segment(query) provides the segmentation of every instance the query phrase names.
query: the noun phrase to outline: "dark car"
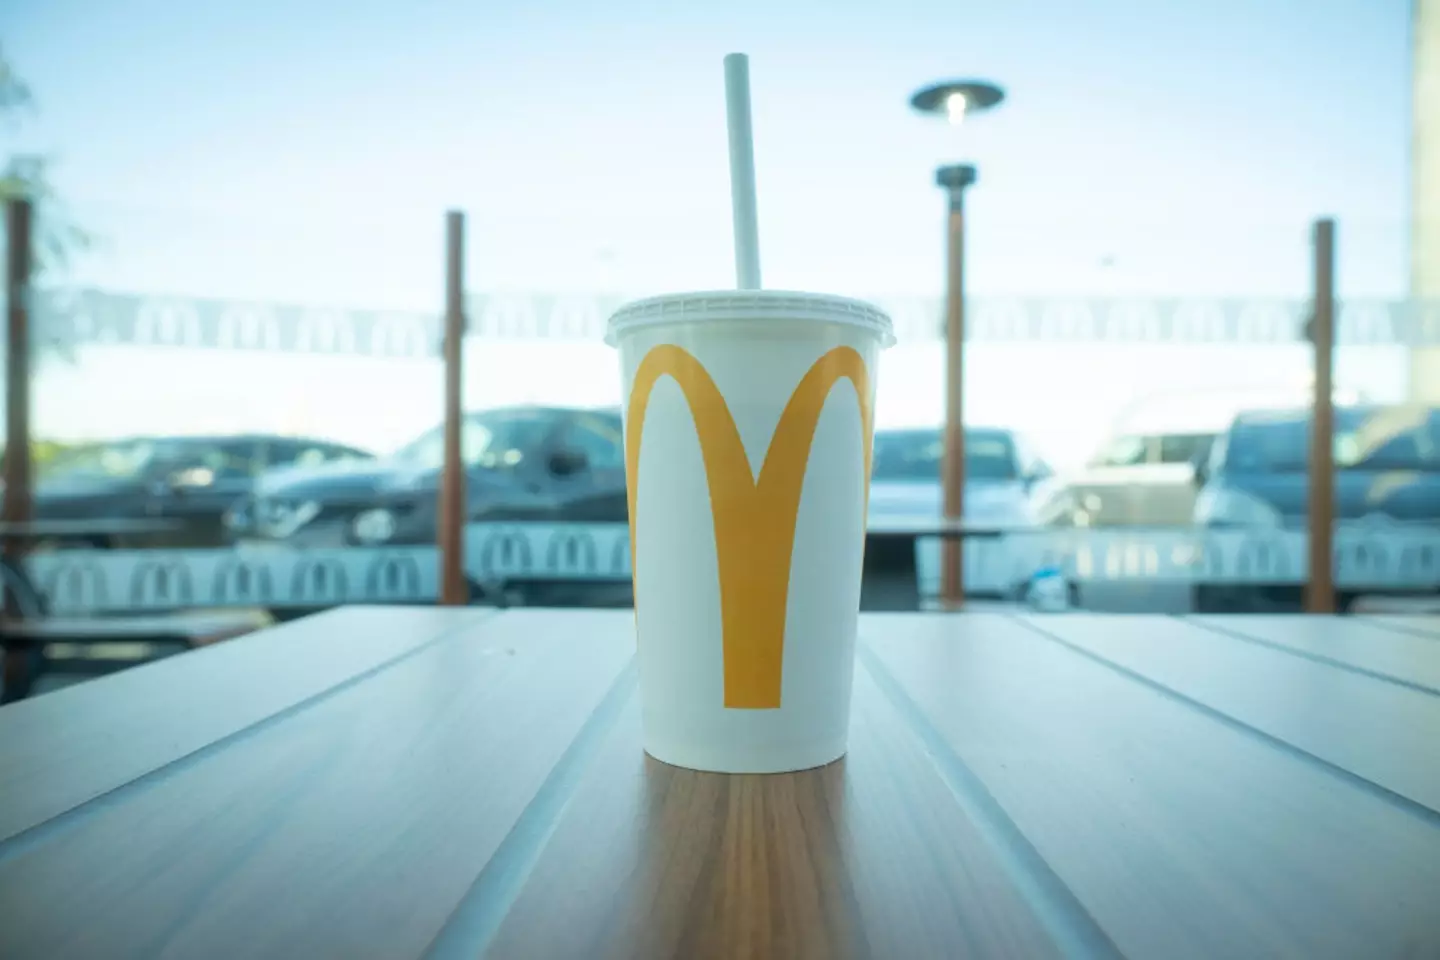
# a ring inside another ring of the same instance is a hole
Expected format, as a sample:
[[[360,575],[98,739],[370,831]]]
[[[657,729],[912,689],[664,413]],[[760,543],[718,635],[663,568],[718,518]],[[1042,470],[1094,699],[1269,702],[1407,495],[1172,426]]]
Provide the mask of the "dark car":
[[[622,427],[619,411],[527,406],[468,414],[462,423],[462,454],[466,468],[467,516],[469,521],[625,522],[627,518]],[[360,546],[434,544],[437,533],[437,494],[444,457],[442,428],[436,427],[385,459],[326,468],[286,470],[263,477],[251,498],[236,505],[227,519],[234,538],[243,541],[282,542],[297,546]]]
[[[239,499],[245,497],[258,477],[269,468],[363,461],[373,456],[363,450],[323,440],[258,434],[222,436],[142,437],[80,445],[60,453],[40,470],[34,486],[34,516],[38,519],[74,520],[152,520],[169,522],[163,532],[117,536],[81,536],[55,544],[59,546],[119,547],[217,547],[226,544],[223,515]]]
[[[1335,517],[1338,524],[1365,524],[1382,535],[1387,529],[1432,533],[1440,545],[1440,408],[1356,406],[1335,409]],[[1196,464],[1196,481],[1201,487],[1195,506],[1194,523],[1210,529],[1254,531],[1262,539],[1265,531],[1306,528],[1308,508],[1311,414],[1302,410],[1251,411],[1240,414],[1216,442],[1208,459]],[[1244,583],[1199,583],[1195,591],[1195,609],[1204,612],[1257,611],[1299,609],[1302,589],[1294,584]],[[1343,608],[1355,597],[1342,591],[1338,599]]]

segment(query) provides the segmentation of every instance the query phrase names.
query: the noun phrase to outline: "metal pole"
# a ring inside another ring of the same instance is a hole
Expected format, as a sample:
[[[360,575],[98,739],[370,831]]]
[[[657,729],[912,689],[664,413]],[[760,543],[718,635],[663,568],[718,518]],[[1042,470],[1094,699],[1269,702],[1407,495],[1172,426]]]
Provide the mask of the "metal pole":
[[[964,226],[963,191],[976,180],[976,171],[972,165],[942,167],[937,173],[937,183],[948,191],[947,245],[947,290],[945,332],[946,355],[945,408],[942,469],[943,515],[947,525],[962,523],[964,514],[963,499],[965,482],[963,388],[965,327]],[[964,604],[963,541],[959,536],[942,537],[941,599],[946,608],[955,609]]]
[[[465,218],[461,211],[449,211],[446,218],[446,303],[444,325],[444,462],[441,479],[438,534],[440,561],[440,604],[445,605],[465,605],[470,601],[464,562],[464,529],[467,517],[465,479],[462,443],[462,347],[465,328],[464,305],[464,250]]]
[[[1314,351],[1314,389],[1310,445],[1308,489],[1308,574],[1304,596],[1304,609],[1309,613],[1334,613],[1336,605],[1333,577],[1334,497],[1335,487],[1333,378],[1335,297],[1334,280],[1335,250],[1335,222],[1331,219],[1320,219],[1313,226],[1314,270],[1313,312],[1309,329]]]

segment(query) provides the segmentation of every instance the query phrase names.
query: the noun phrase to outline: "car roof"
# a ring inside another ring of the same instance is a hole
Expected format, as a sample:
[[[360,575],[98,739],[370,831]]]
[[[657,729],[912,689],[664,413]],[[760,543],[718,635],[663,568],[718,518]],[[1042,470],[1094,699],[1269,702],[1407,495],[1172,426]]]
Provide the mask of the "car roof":
[[[875,436],[930,437],[939,436],[942,432],[941,427],[903,427],[880,429],[875,430]],[[986,434],[999,436],[1014,437],[1015,431],[1009,428],[1000,427],[967,425],[964,432],[968,435],[977,435]]]
[[[192,444],[209,444],[243,442],[272,442],[279,441],[332,446],[361,451],[365,448],[330,439],[282,434],[256,433],[228,434],[137,435],[122,437],[76,441],[72,445],[76,447],[93,446],[112,446],[141,443]]]
[[[1234,417],[1234,424],[1251,424],[1304,421],[1309,422],[1313,411],[1307,406],[1292,406],[1249,409],[1241,411]],[[1424,410],[1431,418],[1440,415],[1440,407],[1419,405],[1398,405],[1365,404],[1361,405],[1336,405],[1335,412],[1370,417],[1386,414],[1417,413]]]
[[[579,406],[532,404],[519,404],[485,408],[481,410],[472,410],[464,413],[464,420],[476,420],[494,416],[508,416],[530,414],[572,415],[579,414],[620,415],[619,406]]]
[[[1271,409],[1303,408],[1310,393],[1307,388],[1263,387],[1213,388],[1155,394],[1132,403],[1114,420],[1109,436],[1157,436],[1192,434],[1211,435],[1221,433],[1243,412]],[[1341,405],[1352,405],[1346,399],[1351,393],[1336,387],[1335,393]]]

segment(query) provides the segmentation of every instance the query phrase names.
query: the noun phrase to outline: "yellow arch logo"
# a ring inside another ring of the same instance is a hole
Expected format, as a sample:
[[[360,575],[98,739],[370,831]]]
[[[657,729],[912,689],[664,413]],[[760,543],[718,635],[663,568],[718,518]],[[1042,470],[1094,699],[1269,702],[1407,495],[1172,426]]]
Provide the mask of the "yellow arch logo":
[[[717,553],[722,621],[725,707],[767,710],[780,707],[785,621],[794,537],[803,484],[818,418],[835,383],[848,377],[859,399],[867,499],[872,437],[869,378],[862,356],[850,347],[833,348],[812,365],[792,394],[780,418],[756,481],[728,404],[707,371],[693,355],[678,346],[661,345],[646,354],[637,370],[628,403],[625,436],[632,566],[635,570],[635,531],[642,427],[651,393],[659,378],[669,375],[681,388],[695,424],[708,484]]]

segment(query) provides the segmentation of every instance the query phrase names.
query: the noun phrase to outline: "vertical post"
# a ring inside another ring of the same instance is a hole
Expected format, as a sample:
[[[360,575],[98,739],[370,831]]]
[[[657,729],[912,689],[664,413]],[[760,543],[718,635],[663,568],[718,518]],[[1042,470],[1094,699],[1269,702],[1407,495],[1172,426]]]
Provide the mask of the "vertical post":
[[[450,210],[446,218],[446,288],[443,355],[444,367],[444,461],[441,478],[438,533],[440,568],[440,604],[445,605],[465,605],[470,601],[464,563],[464,530],[467,519],[465,477],[462,443],[462,361],[465,326],[464,307],[464,213]]]
[[[32,261],[32,206],[26,198],[7,201],[5,213],[7,236],[6,291],[7,317],[5,373],[6,379],[6,428],[3,473],[4,489],[2,515],[6,522],[23,522],[31,518],[31,482],[32,478],[30,425],[31,361],[29,314]],[[5,541],[6,553],[22,541]]]
[[[1304,595],[1304,610],[1309,613],[1334,613],[1336,604],[1333,577],[1334,500],[1335,486],[1333,378],[1335,301],[1334,273],[1335,257],[1335,221],[1321,218],[1313,226],[1314,279],[1313,310],[1310,325],[1314,367],[1308,487],[1308,574]]]
[[[29,326],[30,285],[32,266],[32,206],[27,199],[10,199],[5,206],[7,250],[5,283],[6,305],[6,326],[5,389],[6,405],[5,446],[2,467],[4,488],[0,519],[8,523],[22,523],[30,519],[32,511],[30,430],[31,356]],[[5,649],[0,669],[7,701],[23,697],[30,685],[29,657],[23,648]],[[8,564],[19,565],[26,541],[19,538],[0,539],[0,550]],[[6,616],[18,616],[20,611],[8,578],[0,587],[0,599]]]
[[[1410,0],[1411,63],[1409,72],[1411,93],[1409,230],[1411,307],[1417,317],[1433,317],[1440,306],[1440,0]],[[1433,405],[1440,403],[1440,345],[1417,338],[1408,346],[1409,372],[1408,400],[1414,404]]]
[[[945,333],[946,362],[945,373],[945,406],[942,471],[943,515],[947,526],[958,526],[963,522],[965,473],[963,393],[964,383],[965,309],[964,189],[975,182],[976,172],[972,165],[942,167],[937,173],[937,184],[945,188],[948,195],[947,241],[947,287]],[[964,604],[963,539],[956,532],[942,538],[941,569],[941,601],[949,609],[957,609]]]

